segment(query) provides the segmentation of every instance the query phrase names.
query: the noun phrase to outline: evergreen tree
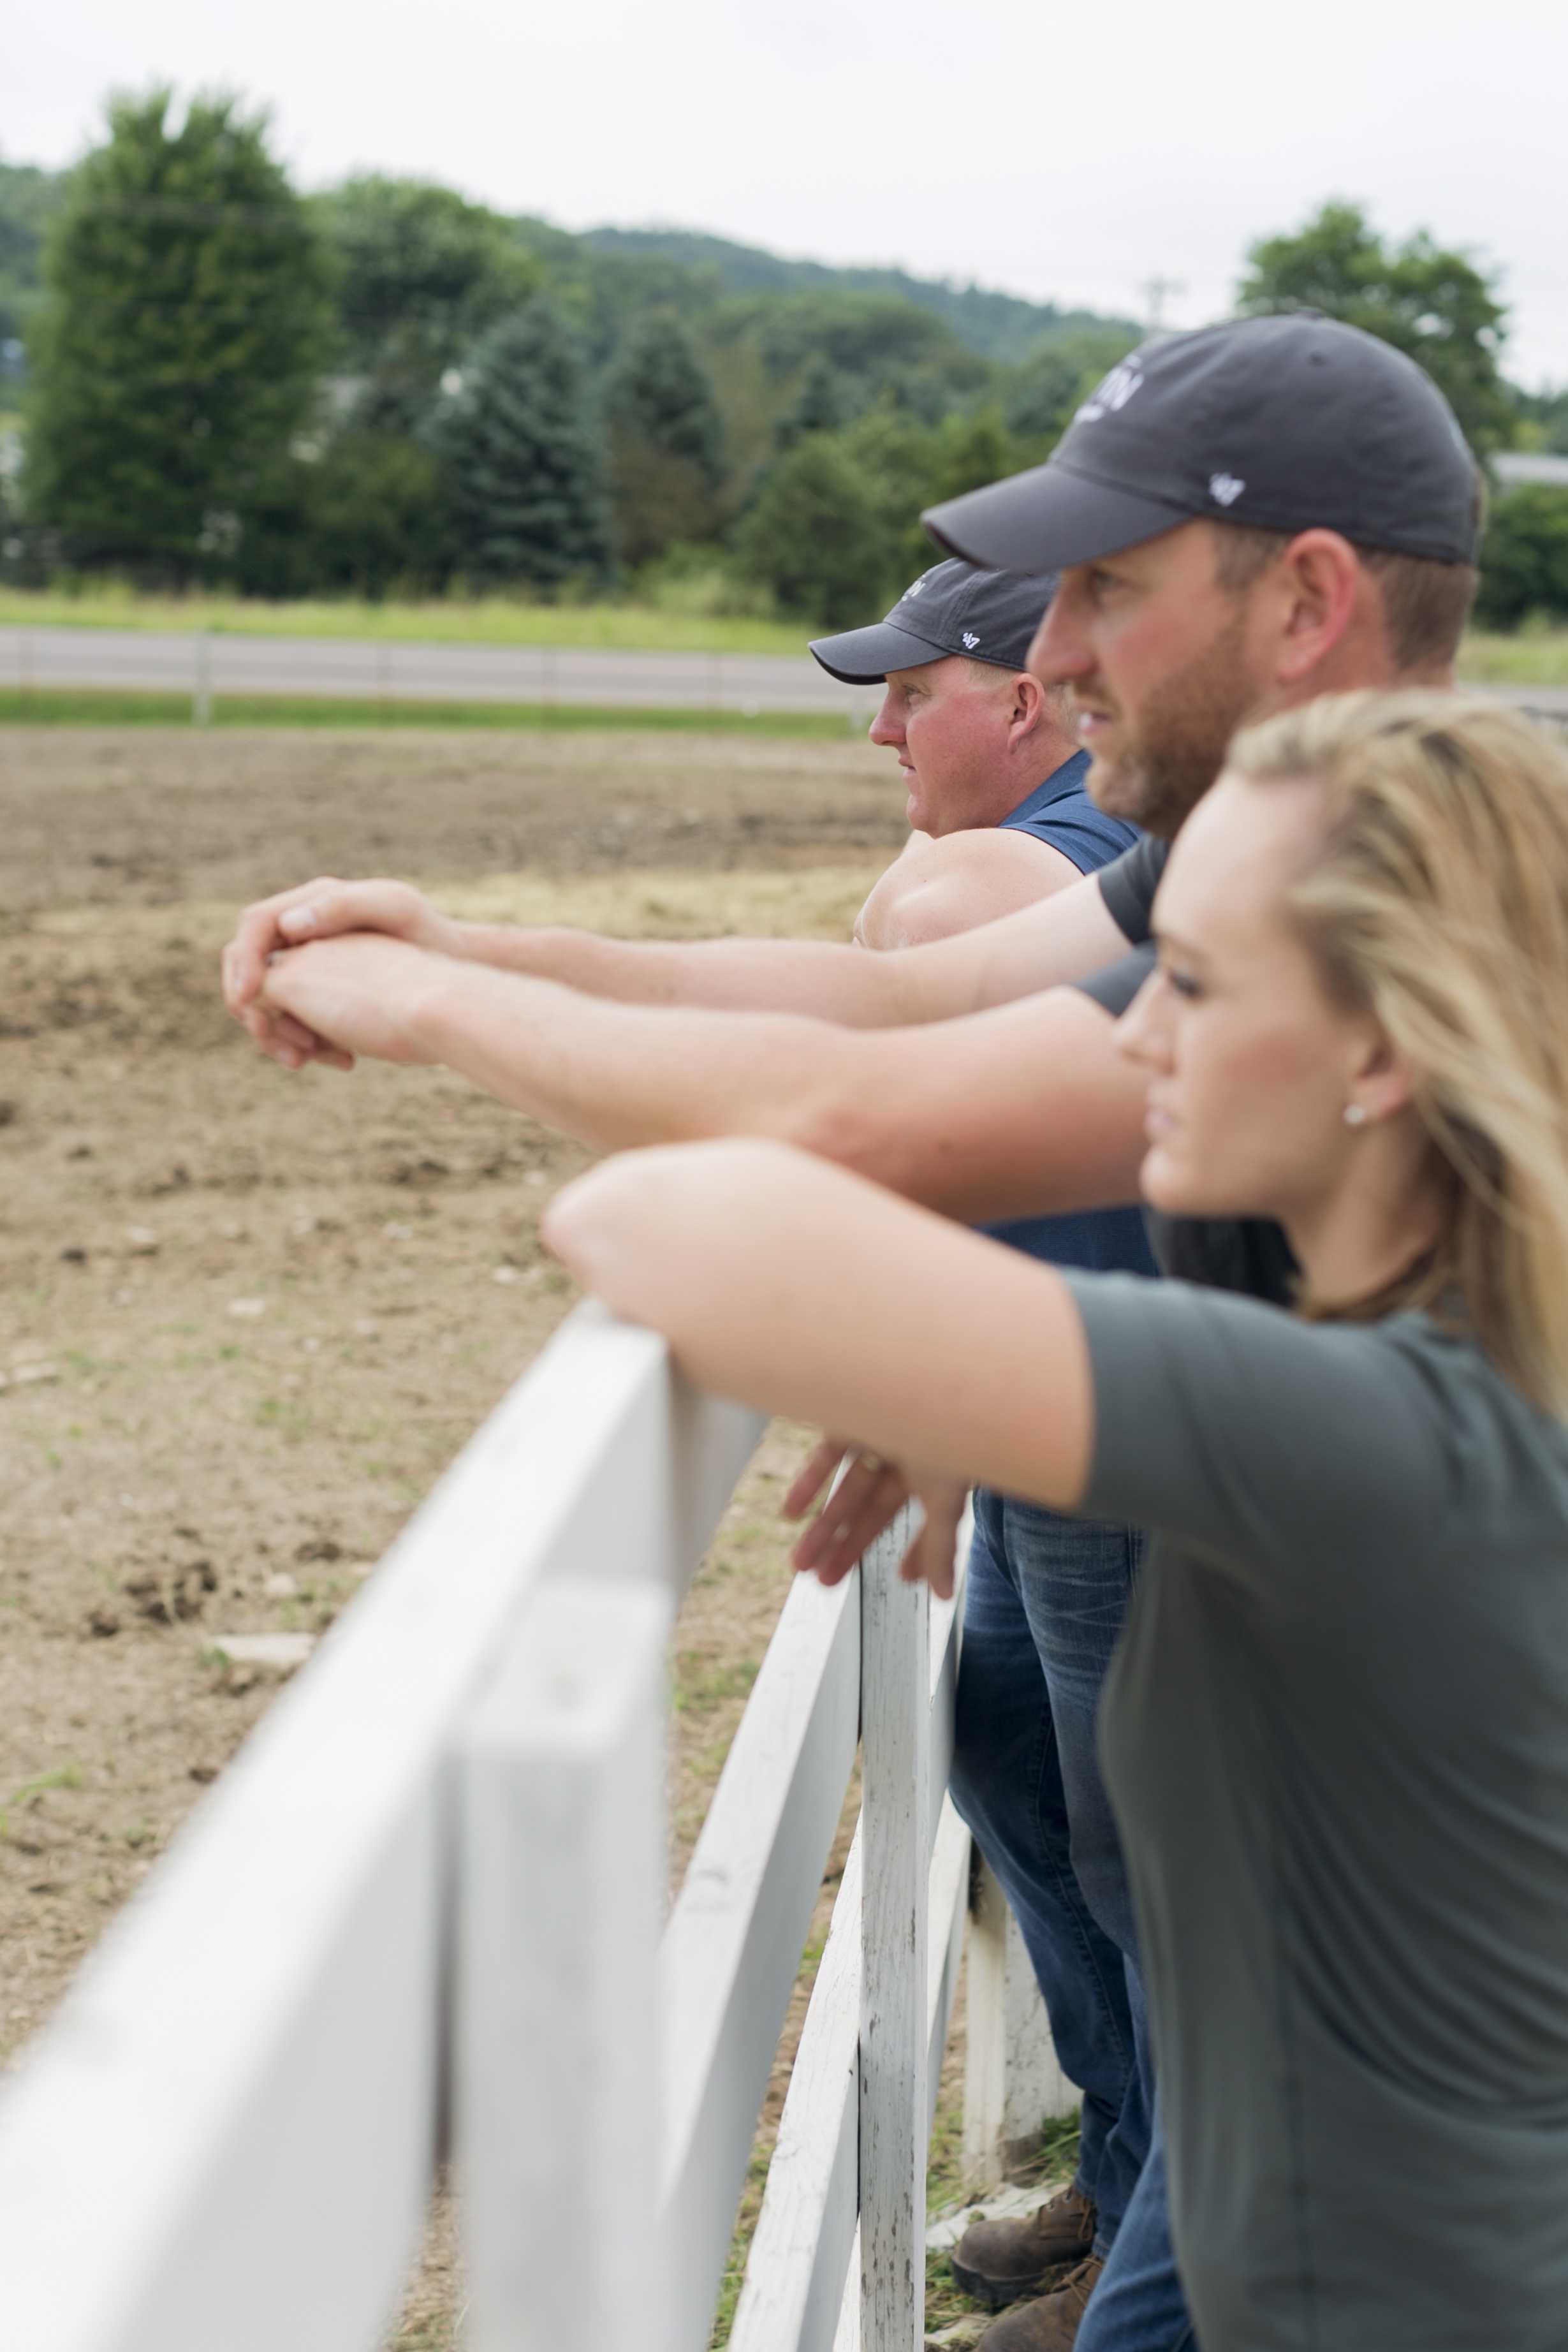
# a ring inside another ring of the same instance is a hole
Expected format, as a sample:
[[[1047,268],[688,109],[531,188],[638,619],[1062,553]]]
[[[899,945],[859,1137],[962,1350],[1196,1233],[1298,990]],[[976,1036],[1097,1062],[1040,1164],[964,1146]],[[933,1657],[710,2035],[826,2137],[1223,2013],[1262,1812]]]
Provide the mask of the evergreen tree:
[[[31,316],[38,305],[40,257],[46,234],[62,202],[61,178],[37,167],[0,164],[0,347],[27,339]]]
[[[61,530],[78,561],[119,563],[174,579],[230,569],[242,535],[247,500],[284,455],[312,406],[329,338],[329,264],[306,214],[266,146],[264,121],[242,119],[230,98],[193,101],[178,131],[169,129],[170,92],[111,104],[109,139],[72,175],[65,208],[46,251],[46,299],[29,356],[27,503],[33,519]]]
[[[443,375],[482,332],[537,293],[542,271],[538,259],[522,249],[512,223],[441,186],[362,174],[311,203],[336,259],[342,358],[351,374],[362,380],[353,415],[361,430],[413,432],[429,409]]]
[[[617,536],[624,560],[634,568],[663,554],[673,542],[702,542],[713,535],[719,519],[717,493],[725,475],[724,428],[711,375],[688,332],[671,311],[653,311],[637,322],[629,334],[607,385],[606,412],[611,429]]]
[[[583,363],[576,342],[552,304],[538,299],[482,337],[463,370],[463,386],[437,413],[431,437],[444,464],[459,568],[476,582],[528,581],[548,591],[577,578],[604,579],[612,562],[606,457],[589,409]]]
[[[407,437],[376,434],[351,423],[332,436],[318,455],[294,454],[261,485],[249,510],[235,564],[235,583],[243,593],[277,598],[346,592],[378,600],[396,586],[428,593],[443,586],[452,562],[444,495],[438,465],[429,450]]]
[[[838,440],[826,434],[801,439],[773,466],[743,528],[741,546],[747,570],[769,588],[782,608],[823,629],[837,630],[871,621],[886,590],[886,546],[882,520],[868,487]]]
[[[788,449],[799,441],[815,435],[835,432],[850,422],[855,409],[854,392],[860,386],[852,386],[827,358],[820,354],[809,362],[800,377],[795,398],[777,427],[776,437],[779,449]]]
[[[1568,490],[1549,484],[1525,483],[1508,490],[1494,502],[1482,544],[1476,619],[1482,626],[1509,629],[1535,615],[1561,623],[1568,614]]]
[[[716,488],[724,475],[724,430],[711,376],[690,334],[673,312],[656,310],[632,326],[609,381],[605,410],[614,433],[643,440],[694,467],[710,488]]]
[[[1461,252],[1441,250],[1424,231],[1396,250],[1384,245],[1356,205],[1329,203],[1301,232],[1260,242],[1249,250],[1250,271],[1239,290],[1239,309],[1249,314],[1313,309],[1386,340],[1425,367],[1446,394],[1471,446],[1481,452],[1510,445],[1515,424],[1512,394],[1499,373],[1506,311],[1495,299],[1493,283]]]

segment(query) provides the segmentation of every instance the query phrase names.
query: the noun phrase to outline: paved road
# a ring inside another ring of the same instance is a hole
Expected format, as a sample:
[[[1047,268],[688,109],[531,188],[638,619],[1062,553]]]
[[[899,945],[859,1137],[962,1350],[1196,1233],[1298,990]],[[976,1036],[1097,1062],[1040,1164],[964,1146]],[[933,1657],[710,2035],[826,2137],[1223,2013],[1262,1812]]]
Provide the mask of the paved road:
[[[799,657],[271,637],[78,628],[0,626],[0,686],[195,692],[204,658],[211,693],[340,698],[377,701],[466,701],[769,712],[841,713],[856,727],[870,718],[877,700],[874,689],[843,688],[805,654]],[[1568,688],[1501,687],[1490,689],[1505,701],[1568,727]]]
[[[808,654],[797,657],[248,636],[78,628],[0,626],[0,685],[41,689],[108,688],[194,692],[204,659],[212,694],[313,696],[375,700],[545,703],[737,711],[841,713],[857,721],[875,708],[874,691],[845,688],[828,677]]]

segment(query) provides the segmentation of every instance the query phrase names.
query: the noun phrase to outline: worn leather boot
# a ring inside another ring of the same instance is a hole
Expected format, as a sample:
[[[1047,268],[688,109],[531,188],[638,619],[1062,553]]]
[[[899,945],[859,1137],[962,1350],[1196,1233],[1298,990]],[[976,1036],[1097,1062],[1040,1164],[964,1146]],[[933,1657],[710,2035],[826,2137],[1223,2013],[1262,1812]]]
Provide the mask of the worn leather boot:
[[[1096,2224],[1095,2206],[1071,2187],[1047,2200],[1027,2220],[979,2221],[969,2227],[953,2249],[950,2259],[953,2279],[965,2294],[998,2308],[1039,2290],[1048,2272],[1069,2263],[1082,2263],[1092,2247]]]
[[[1104,2264],[1092,2258],[1082,2263],[1054,2293],[1010,2310],[988,2328],[976,2346],[976,2352],[1069,2352],[1078,2335],[1088,2302]]]

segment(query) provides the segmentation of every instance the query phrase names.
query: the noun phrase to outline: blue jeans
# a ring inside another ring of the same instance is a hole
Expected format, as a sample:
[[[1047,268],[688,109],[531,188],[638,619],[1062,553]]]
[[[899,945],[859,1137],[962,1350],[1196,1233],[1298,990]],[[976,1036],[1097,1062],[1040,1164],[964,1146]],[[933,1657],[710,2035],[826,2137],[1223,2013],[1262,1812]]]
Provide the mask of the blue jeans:
[[[1103,2273],[1091,2297],[1075,2342],[1075,2352],[1196,2352],[1196,2340],[1175,2268],[1168,2231],[1164,2133],[1156,2105],[1147,2157]]]
[[[1095,1728],[1100,1692],[1142,1559],[1143,1536],[1120,1527],[1064,1517],[982,1489],[976,1493],[951,1785],[954,1801],[1009,1896],[1041,1990],[1062,2068],[1083,2094],[1079,2187],[1097,2206],[1096,2252],[1108,2262],[1090,2310],[1126,2274],[1138,2280],[1131,2332],[1098,2336],[1099,2352],[1174,2352],[1187,2327],[1166,2231],[1163,2162],[1151,2191],[1135,2198],[1153,2142],[1153,2074],[1131,1899],[1115,1826],[1099,1769]],[[1119,2248],[1125,2216],[1138,2224],[1124,2253]]]

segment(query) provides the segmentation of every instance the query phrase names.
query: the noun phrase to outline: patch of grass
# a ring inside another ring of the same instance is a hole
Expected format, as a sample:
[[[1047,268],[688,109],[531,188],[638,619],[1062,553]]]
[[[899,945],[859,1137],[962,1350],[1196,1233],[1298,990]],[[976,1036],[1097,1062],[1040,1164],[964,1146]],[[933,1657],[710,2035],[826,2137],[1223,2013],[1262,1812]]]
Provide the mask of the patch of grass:
[[[769,2151],[754,2151],[749,2163],[730,2250],[726,2265],[709,2344],[709,2352],[723,2352],[727,2345],[743,2284],[751,2239],[758,2218],[768,2169]]]
[[[759,1669],[759,1662],[746,1660],[724,1664],[698,1653],[685,1652],[676,1654],[672,1705],[678,1713],[706,1707],[748,1695]]]
[[[1527,623],[1519,632],[1508,635],[1478,631],[1469,633],[1461,645],[1458,665],[1460,679],[1467,684],[1568,687],[1568,628]]]
[[[313,1417],[308,1406],[298,1400],[265,1396],[257,1402],[254,1416],[258,1426],[277,1429],[289,1442],[301,1443],[313,1429]]]
[[[217,635],[633,650],[800,654],[810,633],[806,625],[739,615],[673,611],[629,603],[547,605],[504,598],[371,603],[356,599],[267,602],[217,594],[150,595],[108,583],[42,591],[0,589],[0,623],[19,626],[132,629],[155,633],[209,630]]]
[[[973,2314],[985,2312],[989,2316],[988,2306],[965,2295],[953,2281],[947,2252],[927,2250],[925,2260],[925,2333],[929,2336]]]
[[[210,723],[215,727],[366,728],[468,728],[535,731],[641,731],[719,733],[812,740],[837,739],[863,729],[858,715],[849,721],[828,713],[764,712],[538,703],[470,703],[293,696],[225,695],[213,698]],[[0,687],[0,724],[95,726],[193,725],[192,698],[186,694],[89,689],[27,689]]]
[[[83,1785],[81,1767],[73,1759],[36,1778],[15,1791],[0,1808],[0,1842],[8,1839],[10,1832],[10,1815],[16,1808],[50,1790],[64,1788],[78,1790]]]
[[[1043,2124],[1040,2153],[1035,2160],[1041,2180],[1071,2179],[1076,2172],[1080,2155],[1081,2110],[1075,2108],[1064,2116],[1046,2118]]]

